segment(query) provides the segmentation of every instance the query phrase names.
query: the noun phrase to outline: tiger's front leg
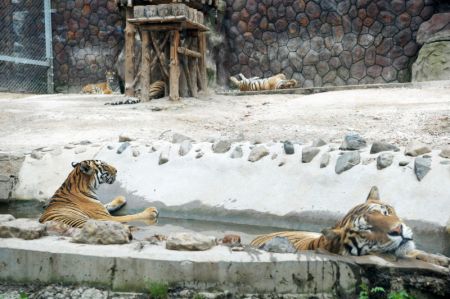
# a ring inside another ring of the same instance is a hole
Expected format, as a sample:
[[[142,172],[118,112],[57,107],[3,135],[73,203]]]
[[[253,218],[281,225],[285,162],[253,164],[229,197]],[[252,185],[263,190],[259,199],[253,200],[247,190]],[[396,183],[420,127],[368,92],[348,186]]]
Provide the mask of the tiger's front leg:
[[[413,258],[419,260],[430,263],[440,266],[447,267],[450,265],[450,258],[446,257],[446,256],[428,253],[420,250],[413,250],[407,254],[407,257]]]
[[[117,196],[110,202],[104,205],[104,206],[108,211],[110,213],[115,212],[119,210],[124,206],[125,206],[127,202],[124,196]]]

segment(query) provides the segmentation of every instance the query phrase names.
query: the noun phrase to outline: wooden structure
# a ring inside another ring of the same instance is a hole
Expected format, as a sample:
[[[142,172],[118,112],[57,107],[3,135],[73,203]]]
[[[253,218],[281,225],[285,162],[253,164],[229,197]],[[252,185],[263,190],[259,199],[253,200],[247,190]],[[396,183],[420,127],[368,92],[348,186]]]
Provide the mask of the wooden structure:
[[[209,30],[203,23],[205,18],[201,9],[205,10],[205,6],[217,7],[217,0],[118,0],[118,4],[126,8],[125,60],[125,93],[129,96],[135,96],[135,82],[140,81],[141,90],[139,97],[144,101],[148,100],[150,84],[157,80],[163,80],[168,86],[168,95],[171,100],[180,100],[180,74],[186,84],[190,95],[196,97],[199,90],[206,90],[207,86],[206,63],[206,39],[205,32]],[[142,52],[141,57],[135,57],[135,33],[140,32]],[[136,73],[136,64],[140,64],[140,71]]]

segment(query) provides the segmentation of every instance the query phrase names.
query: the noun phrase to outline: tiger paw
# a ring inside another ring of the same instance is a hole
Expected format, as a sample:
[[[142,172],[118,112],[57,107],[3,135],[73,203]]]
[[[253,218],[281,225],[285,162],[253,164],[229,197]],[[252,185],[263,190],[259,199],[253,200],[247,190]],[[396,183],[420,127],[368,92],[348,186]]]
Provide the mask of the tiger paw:
[[[106,204],[105,207],[110,213],[117,211],[126,205],[127,201],[126,201],[125,197],[121,196],[117,196],[114,200],[109,203]]]
[[[444,267],[448,267],[450,264],[450,260],[448,257],[441,255],[432,254],[426,253],[420,253],[416,255],[415,258],[422,261],[434,264],[440,266]]]

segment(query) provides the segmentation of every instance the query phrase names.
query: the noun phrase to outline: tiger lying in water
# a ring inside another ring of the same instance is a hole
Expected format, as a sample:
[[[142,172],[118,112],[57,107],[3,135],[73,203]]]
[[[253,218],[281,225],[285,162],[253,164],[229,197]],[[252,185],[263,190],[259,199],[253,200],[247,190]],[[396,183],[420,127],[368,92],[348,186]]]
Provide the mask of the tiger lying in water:
[[[297,250],[325,250],[331,253],[342,255],[352,255],[357,256],[380,253],[383,254],[393,254],[397,257],[410,257],[443,266],[448,266],[450,259],[444,256],[429,254],[425,252],[415,249],[412,230],[402,222],[396,214],[395,210],[392,206],[380,201],[377,187],[372,187],[366,202],[356,206],[347,213],[333,228],[323,230],[322,234],[310,232],[294,231],[278,232],[259,236],[252,241],[251,245],[261,249],[270,240],[275,237],[284,237],[288,239]]]
[[[287,80],[285,74],[278,74],[268,78],[258,78],[260,77],[246,78],[243,74],[239,74],[240,80],[239,80],[234,77],[230,77],[230,81],[231,81],[242,91],[255,91],[268,90],[283,89],[294,88],[297,83],[295,79]]]
[[[122,216],[113,216],[109,213],[119,209],[126,204],[125,198],[121,196],[116,197],[113,201],[104,206],[98,199],[95,192],[99,185],[105,183],[111,184],[115,181],[117,170],[112,166],[104,162],[97,160],[87,160],[77,163],[71,163],[74,168],[60,188],[56,191],[39,220],[42,223],[49,221],[55,221],[73,227],[81,228],[90,219],[116,221],[121,222],[140,221],[144,221],[149,224],[153,224],[157,222],[158,212],[155,208],[151,207],[138,214]]]

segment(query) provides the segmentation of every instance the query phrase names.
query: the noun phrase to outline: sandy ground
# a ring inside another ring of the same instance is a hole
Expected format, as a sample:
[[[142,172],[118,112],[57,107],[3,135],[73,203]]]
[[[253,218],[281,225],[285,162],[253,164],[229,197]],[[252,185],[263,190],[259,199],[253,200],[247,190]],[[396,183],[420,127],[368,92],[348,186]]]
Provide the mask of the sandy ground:
[[[104,106],[106,102],[116,101],[124,98],[119,96],[67,95],[44,95],[28,96],[5,93],[0,93],[0,151],[29,151],[38,147],[56,146],[84,140],[99,142],[117,140],[121,133],[145,142],[156,139],[169,138],[175,132],[184,134],[198,141],[221,136],[227,138],[266,142],[273,140],[289,140],[306,143],[318,137],[327,141],[340,142],[347,131],[357,131],[369,141],[382,140],[404,145],[411,139],[417,139],[437,147],[450,143],[450,83],[438,87],[352,90],[327,92],[313,95],[265,95],[243,96],[204,95],[199,99],[188,98],[176,103],[161,99],[141,104],[113,106]]]

